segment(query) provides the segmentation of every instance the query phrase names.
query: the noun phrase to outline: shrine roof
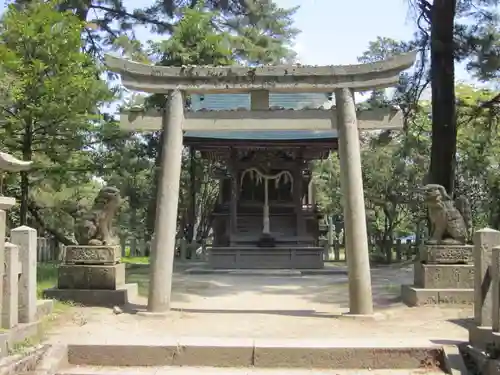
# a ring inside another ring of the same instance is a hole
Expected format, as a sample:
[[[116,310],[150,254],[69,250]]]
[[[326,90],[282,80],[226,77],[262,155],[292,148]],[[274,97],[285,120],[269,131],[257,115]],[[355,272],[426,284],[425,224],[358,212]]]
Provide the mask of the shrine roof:
[[[198,140],[205,139],[225,141],[271,141],[311,141],[320,140],[324,141],[330,139],[337,139],[338,135],[336,130],[290,130],[286,131],[274,130],[264,131],[186,131],[184,134],[184,140]]]

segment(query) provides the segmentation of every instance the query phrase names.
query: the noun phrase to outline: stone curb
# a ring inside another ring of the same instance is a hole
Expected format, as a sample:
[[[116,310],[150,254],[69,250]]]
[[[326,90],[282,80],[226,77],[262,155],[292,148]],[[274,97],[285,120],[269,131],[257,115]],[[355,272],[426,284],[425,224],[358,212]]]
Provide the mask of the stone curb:
[[[338,369],[268,369],[243,368],[185,367],[108,367],[100,368],[80,366],[61,370],[57,375],[156,375],[198,375],[201,373],[204,375],[445,375],[444,371],[438,370],[434,371],[418,369],[413,369],[380,370],[358,369],[354,370]]]
[[[7,357],[0,360],[0,375],[18,375],[30,373],[35,369],[40,360],[50,347],[47,345],[39,345],[35,347],[28,350],[22,354],[18,354]]]
[[[30,375],[53,375],[57,373],[61,368],[66,366],[68,362],[68,347],[65,345],[54,345],[49,347],[40,360],[34,371],[31,372]]]
[[[183,273],[191,275],[223,275],[246,276],[300,276],[323,275],[347,275],[347,269],[323,269],[313,270],[315,269],[307,270],[267,270],[223,269],[190,268],[183,271]]]
[[[468,375],[469,373],[466,367],[463,359],[459,349],[457,346],[447,345],[443,347],[445,355],[444,356],[444,363],[445,367],[451,375]]]
[[[139,345],[101,344],[68,344],[68,365],[105,366],[179,366],[232,367],[282,368],[354,369],[418,369],[423,368],[431,370],[444,369],[445,363],[443,347],[434,345],[406,347],[376,347],[356,346],[346,347],[341,341],[334,345],[319,341],[292,340],[230,339],[204,339],[187,338],[178,340],[164,340],[164,342]]]

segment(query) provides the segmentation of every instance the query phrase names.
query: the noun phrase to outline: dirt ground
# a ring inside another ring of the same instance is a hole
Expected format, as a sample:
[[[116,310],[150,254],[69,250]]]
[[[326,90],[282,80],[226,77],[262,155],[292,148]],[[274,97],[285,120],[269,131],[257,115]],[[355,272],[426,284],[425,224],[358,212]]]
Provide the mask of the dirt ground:
[[[165,316],[152,318],[134,314],[134,310],[145,309],[148,271],[145,266],[128,272],[128,282],[138,282],[141,294],[123,314],[115,315],[111,309],[75,307],[72,311],[72,318],[51,331],[48,339],[53,342],[96,343],[133,343],[161,340],[165,338],[228,338],[326,340],[347,345],[367,344],[373,341],[373,345],[424,345],[429,343],[446,344],[467,340],[466,326],[472,315],[472,307],[430,307],[408,308],[399,302],[400,285],[411,283],[413,277],[411,267],[382,267],[371,270],[375,310],[380,313],[377,319],[369,321],[355,320],[339,316],[348,311],[348,279],[344,266],[336,266],[334,274],[301,276],[282,275],[278,276],[237,275],[231,274],[190,275],[177,270],[173,287],[172,310]]]

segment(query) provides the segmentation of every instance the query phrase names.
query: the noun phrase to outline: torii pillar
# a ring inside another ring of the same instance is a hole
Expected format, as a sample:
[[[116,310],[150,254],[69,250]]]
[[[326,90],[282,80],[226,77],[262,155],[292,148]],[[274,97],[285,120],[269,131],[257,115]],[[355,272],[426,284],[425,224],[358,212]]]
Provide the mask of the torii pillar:
[[[335,91],[336,109],[339,149],[341,189],[344,201],[344,221],[346,258],[348,269],[350,314],[357,315],[373,315],[373,306],[366,219],[360,150],[359,134],[354,96],[354,91],[344,88]]]
[[[177,220],[181,170],[183,141],[184,103],[182,93],[178,90],[172,90],[167,94],[166,107],[163,111],[162,122],[163,133],[162,142],[161,167],[157,193],[155,228],[150,261],[150,280],[148,298],[148,312],[156,313],[168,311],[170,306],[173,272],[173,266],[176,242]]]

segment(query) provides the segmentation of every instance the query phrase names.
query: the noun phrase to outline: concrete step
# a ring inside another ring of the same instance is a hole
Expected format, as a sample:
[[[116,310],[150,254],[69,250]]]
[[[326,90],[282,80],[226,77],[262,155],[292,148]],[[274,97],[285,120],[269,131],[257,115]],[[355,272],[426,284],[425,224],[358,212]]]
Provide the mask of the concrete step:
[[[152,367],[102,367],[80,366],[75,366],[58,371],[56,375],[443,375],[445,372],[433,370],[419,369],[386,369],[382,370],[360,369],[331,370],[311,369],[274,369],[240,368],[191,367],[174,367],[170,366]]]
[[[436,369],[445,363],[445,352],[442,346],[430,345],[394,346],[384,345],[380,342],[372,346],[349,345],[345,340],[339,342],[296,340],[232,339],[206,338],[163,338],[157,342],[150,341],[134,344],[112,343],[113,339],[120,342],[120,338],[109,338],[107,343],[68,344],[67,349],[67,363],[72,366],[132,366],[141,366],[220,367],[275,369],[285,368],[294,369],[356,369],[360,368],[381,369]]]

